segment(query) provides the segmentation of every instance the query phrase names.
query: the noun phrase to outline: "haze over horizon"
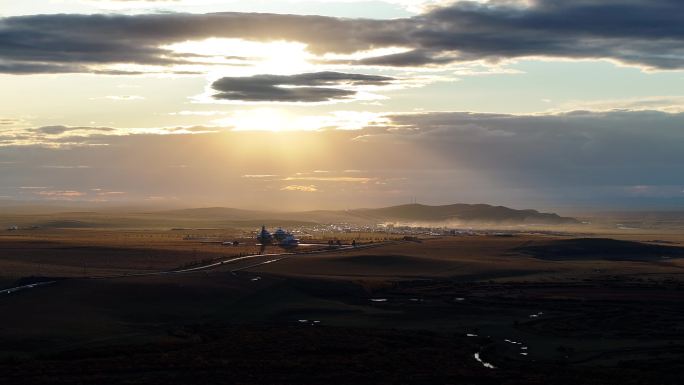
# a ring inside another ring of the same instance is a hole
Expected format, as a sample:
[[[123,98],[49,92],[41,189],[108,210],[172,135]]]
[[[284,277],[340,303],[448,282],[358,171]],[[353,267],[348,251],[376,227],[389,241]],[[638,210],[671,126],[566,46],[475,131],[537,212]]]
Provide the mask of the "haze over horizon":
[[[381,207],[417,201],[424,204],[481,203],[547,211],[578,209],[675,209],[684,207],[684,32],[681,26],[681,2],[674,0],[519,0],[461,1],[414,0],[140,1],[116,0],[0,1],[0,204],[17,203],[33,204],[150,205],[177,207],[225,207],[299,210]]]

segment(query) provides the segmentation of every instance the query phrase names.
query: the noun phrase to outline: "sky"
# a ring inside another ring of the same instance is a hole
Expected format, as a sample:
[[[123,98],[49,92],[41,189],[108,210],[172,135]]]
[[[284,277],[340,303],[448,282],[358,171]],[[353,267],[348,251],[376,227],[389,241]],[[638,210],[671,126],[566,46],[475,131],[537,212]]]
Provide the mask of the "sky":
[[[427,204],[486,203],[537,209],[684,209],[684,26],[681,22],[684,6],[679,0],[487,0],[477,1],[403,0],[279,0],[275,1],[187,0],[0,0],[0,202],[48,203],[147,204],[193,207],[218,206],[291,210],[388,206],[416,201]]]

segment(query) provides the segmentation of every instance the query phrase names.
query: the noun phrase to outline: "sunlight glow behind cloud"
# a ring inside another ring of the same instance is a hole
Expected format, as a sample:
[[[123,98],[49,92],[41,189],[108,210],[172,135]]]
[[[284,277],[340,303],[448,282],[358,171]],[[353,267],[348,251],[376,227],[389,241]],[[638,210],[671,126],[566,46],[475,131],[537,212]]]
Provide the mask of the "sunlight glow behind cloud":
[[[229,117],[213,120],[214,124],[224,127],[229,127],[236,131],[315,131],[325,129],[358,130],[362,128],[388,121],[381,114],[362,111],[335,111],[327,115],[296,115],[283,108],[253,108],[255,109],[240,110],[233,113]]]
[[[241,39],[221,38],[210,38],[202,40],[188,41],[162,46],[160,48],[170,50],[178,54],[201,55],[187,57],[189,61],[198,63],[198,67],[210,73],[219,73],[224,76],[248,76],[262,73],[275,74],[293,74],[310,70],[315,67],[310,61],[315,57],[306,51],[307,45],[303,43],[283,41],[260,42]]]

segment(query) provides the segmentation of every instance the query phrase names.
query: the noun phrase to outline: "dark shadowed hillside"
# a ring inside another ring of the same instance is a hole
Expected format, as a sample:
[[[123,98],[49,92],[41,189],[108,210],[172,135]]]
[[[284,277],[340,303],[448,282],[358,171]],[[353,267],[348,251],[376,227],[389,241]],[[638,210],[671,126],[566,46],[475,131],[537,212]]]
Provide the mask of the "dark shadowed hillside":
[[[684,258],[684,248],[680,247],[603,238],[580,238],[578,239],[554,240],[518,248],[517,251],[542,259],[559,261],[566,260],[603,260],[626,261],[661,261],[673,258]]]

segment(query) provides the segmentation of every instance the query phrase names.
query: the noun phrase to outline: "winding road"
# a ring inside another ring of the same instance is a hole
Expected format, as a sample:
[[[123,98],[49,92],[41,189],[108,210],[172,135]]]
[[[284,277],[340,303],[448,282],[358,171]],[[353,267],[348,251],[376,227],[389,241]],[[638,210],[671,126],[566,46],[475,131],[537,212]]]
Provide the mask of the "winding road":
[[[76,279],[113,279],[131,277],[158,276],[203,272],[243,261],[265,259],[245,266],[240,266],[230,270],[231,273],[247,270],[256,267],[277,262],[294,256],[340,252],[378,247],[392,243],[394,242],[383,242],[352,246],[344,246],[333,249],[322,249],[310,251],[274,253],[268,254],[257,254],[231,258],[211,263],[190,268],[152,272],[124,274],[111,276],[96,276],[80,277]],[[52,285],[58,282],[58,280],[52,280],[33,283],[5,289],[0,289],[0,294],[12,294],[21,291],[31,289],[36,287]]]

